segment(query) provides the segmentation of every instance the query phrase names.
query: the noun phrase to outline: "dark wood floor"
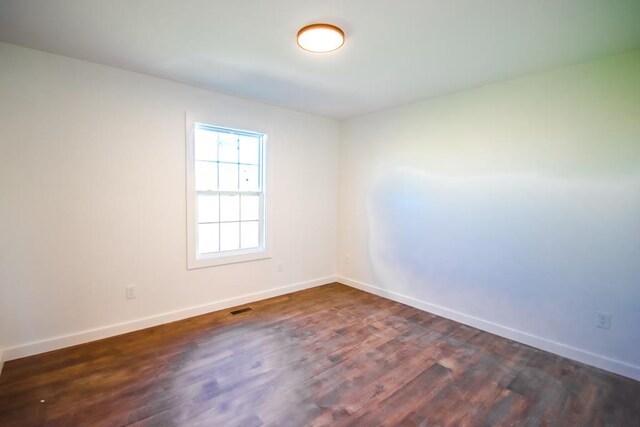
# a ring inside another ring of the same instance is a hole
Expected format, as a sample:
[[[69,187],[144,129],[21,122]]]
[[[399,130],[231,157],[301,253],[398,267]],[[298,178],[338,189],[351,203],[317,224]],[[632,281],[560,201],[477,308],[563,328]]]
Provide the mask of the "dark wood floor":
[[[532,425],[584,426],[597,425],[640,426],[640,383],[593,368],[433,315],[338,284],[333,284],[251,304],[255,310],[233,316],[226,310],[75,347],[8,362],[0,378],[0,425],[138,425],[142,426],[199,425],[205,426],[398,425],[459,426]]]

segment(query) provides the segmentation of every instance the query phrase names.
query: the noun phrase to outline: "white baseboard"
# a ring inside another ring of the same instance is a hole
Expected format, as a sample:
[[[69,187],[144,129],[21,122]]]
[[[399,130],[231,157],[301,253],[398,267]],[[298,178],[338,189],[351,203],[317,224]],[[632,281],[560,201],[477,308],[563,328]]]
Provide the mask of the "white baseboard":
[[[322,278],[298,283],[218,301],[143,318],[93,329],[87,330],[8,348],[0,352],[0,370],[2,365],[2,357],[7,361],[59,349],[88,342],[110,337],[175,321],[265,299],[334,282],[337,280],[333,275]]]
[[[414,298],[345,277],[337,276],[336,281],[355,288],[441,316],[491,333],[565,357],[633,379],[640,380],[640,366],[634,365],[570,346],[488,321]]]

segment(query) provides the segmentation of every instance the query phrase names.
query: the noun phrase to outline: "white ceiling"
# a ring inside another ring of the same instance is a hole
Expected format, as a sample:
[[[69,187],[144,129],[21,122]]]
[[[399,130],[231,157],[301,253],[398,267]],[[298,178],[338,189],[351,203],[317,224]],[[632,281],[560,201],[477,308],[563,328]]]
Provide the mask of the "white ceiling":
[[[485,84],[580,62],[594,58],[640,48],[640,0],[15,0],[0,0],[0,40],[24,46],[140,72],[311,113],[341,119]],[[296,47],[295,36],[300,27],[315,22],[328,22],[342,27],[346,34],[346,45],[331,54],[311,54]]]

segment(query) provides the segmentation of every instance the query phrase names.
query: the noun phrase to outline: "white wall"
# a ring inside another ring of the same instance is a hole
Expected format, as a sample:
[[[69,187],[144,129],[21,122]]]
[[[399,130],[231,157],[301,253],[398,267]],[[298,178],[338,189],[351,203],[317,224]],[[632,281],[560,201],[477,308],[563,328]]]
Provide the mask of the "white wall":
[[[338,233],[338,269],[345,282],[529,343],[640,379],[640,88],[640,52],[476,89],[343,122],[341,150],[337,122],[112,68],[0,43],[0,347],[7,359],[271,295],[331,280],[336,270],[336,229]],[[275,230],[274,259],[186,271],[184,153],[184,111],[218,116],[220,124],[269,130],[271,227]],[[612,330],[594,328],[595,310],[613,313]],[[137,283],[139,298],[124,300],[124,285]],[[284,272],[276,272],[277,261],[283,261]],[[335,207],[338,186],[339,213]]]
[[[5,348],[5,359],[76,342],[74,338],[24,347],[30,343],[140,319],[294,284],[305,286],[322,283],[335,274],[337,165],[339,126],[337,122],[134,73],[0,43],[0,349]],[[185,178],[185,111],[212,116],[220,124],[269,131],[269,201],[273,209],[269,224],[273,231],[273,259],[186,271]],[[82,335],[83,340],[155,323],[148,319],[141,323]],[[163,321],[227,305],[242,299],[158,318]],[[138,299],[125,301],[124,286],[133,283],[138,285]],[[277,261],[282,261],[284,272],[276,272]],[[268,291],[252,298],[269,296]]]
[[[346,282],[565,355],[640,379],[640,51],[573,67],[471,90],[345,121],[341,154],[338,272]],[[613,314],[611,330],[596,329],[594,325],[596,309]]]

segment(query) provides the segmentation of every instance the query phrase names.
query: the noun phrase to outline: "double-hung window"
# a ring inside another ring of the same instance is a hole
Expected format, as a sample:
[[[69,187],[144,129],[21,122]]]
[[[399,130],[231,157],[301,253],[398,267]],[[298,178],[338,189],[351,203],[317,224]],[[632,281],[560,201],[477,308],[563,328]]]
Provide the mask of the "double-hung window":
[[[196,268],[266,258],[265,207],[265,162],[266,134],[255,132],[225,128],[192,121],[187,138],[187,183],[188,199],[187,203],[188,225],[188,268]]]

